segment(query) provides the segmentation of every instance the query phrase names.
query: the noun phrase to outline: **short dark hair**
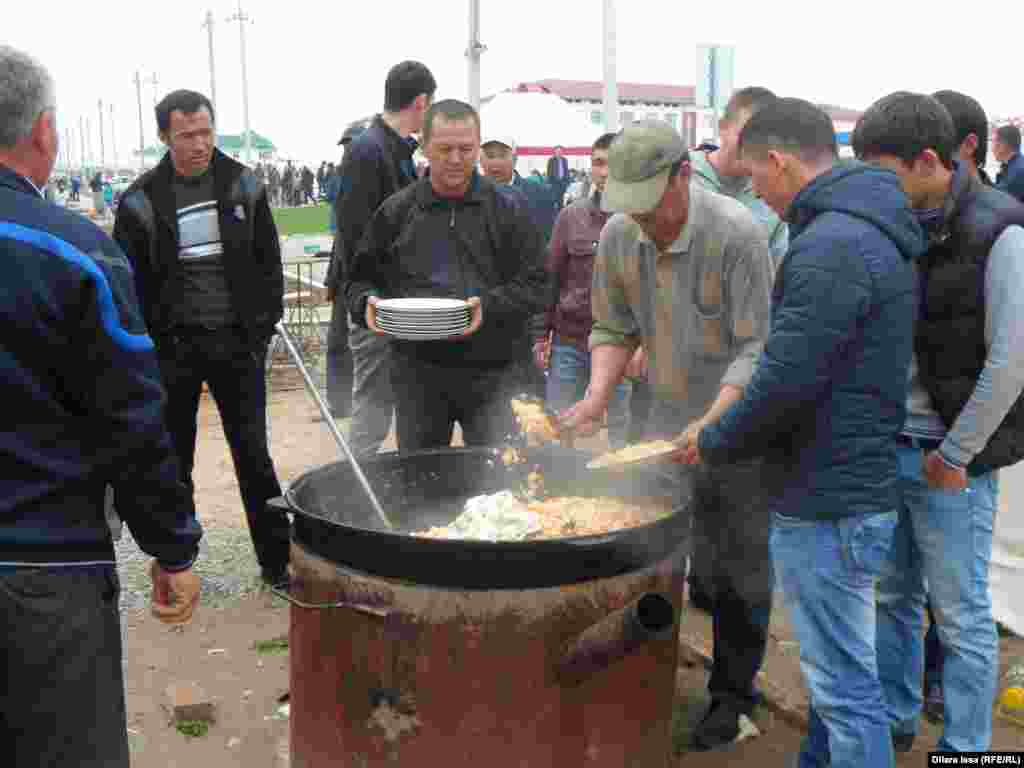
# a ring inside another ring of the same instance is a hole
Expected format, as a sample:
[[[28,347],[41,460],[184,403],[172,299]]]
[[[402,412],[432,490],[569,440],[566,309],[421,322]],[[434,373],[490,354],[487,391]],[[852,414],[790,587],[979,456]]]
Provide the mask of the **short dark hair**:
[[[598,137],[598,139],[592,144],[592,151],[597,150],[607,150],[618,134],[614,132],[607,132]]]
[[[969,135],[974,134],[977,138],[978,144],[974,156],[977,167],[983,167],[987,161],[988,138],[988,123],[986,114],[980,103],[968,95],[952,90],[942,90],[931,95],[944,106],[951,116],[954,125],[956,146],[959,147]]]
[[[765,87],[751,86],[735,91],[727,103],[722,119],[726,122],[734,122],[741,111],[749,111],[752,115],[778,98],[775,93]]]
[[[390,112],[398,112],[407,107],[420,95],[425,94],[432,99],[437,87],[434,77],[428,68],[422,63],[415,61],[403,61],[390,69],[387,76],[385,86],[385,99],[384,110]]]
[[[885,155],[894,156],[908,165],[927,149],[932,149],[947,168],[951,168],[953,156],[958,145],[953,120],[946,108],[933,96],[903,91],[898,91],[882,98],[869,107],[858,121],[853,132],[851,144],[858,158],[871,158]]]
[[[807,163],[838,160],[838,148],[832,119],[823,109],[805,100],[794,98],[777,98],[756,111],[745,125],[740,134],[738,145],[741,155],[753,152],[766,152],[770,150],[782,150],[797,156]]]
[[[205,107],[209,112],[212,124],[216,122],[213,105],[207,97],[201,93],[195,91],[182,89],[174,91],[167,95],[156,105],[155,109],[158,131],[163,133],[169,130],[172,111],[179,111],[187,115],[193,114]]]
[[[422,133],[423,145],[429,144],[435,118],[440,115],[447,121],[462,121],[470,119],[474,121],[479,133],[480,127],[480,119],[478,113],[470,104],[454,99],[446,99],[435,103],[427,111],[424,118]]]
[[[1021,134],[1021,129],[1017,126],[1012,124],[1008,124],[999,127],[996,131],[996,135],[999,140],[1015,151],[1020,151],[1022,139]]]

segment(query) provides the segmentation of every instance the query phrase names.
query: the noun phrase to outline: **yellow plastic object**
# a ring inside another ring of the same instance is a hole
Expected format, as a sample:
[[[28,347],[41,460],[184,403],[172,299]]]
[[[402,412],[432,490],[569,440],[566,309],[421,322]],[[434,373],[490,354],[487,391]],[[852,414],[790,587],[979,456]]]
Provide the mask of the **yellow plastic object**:
[[[1024,727],[1024,688],[1016,687],[1011,687],[1005,689],[1000,696],[997,711],[998,715],[1003,719],[1018,725]]]

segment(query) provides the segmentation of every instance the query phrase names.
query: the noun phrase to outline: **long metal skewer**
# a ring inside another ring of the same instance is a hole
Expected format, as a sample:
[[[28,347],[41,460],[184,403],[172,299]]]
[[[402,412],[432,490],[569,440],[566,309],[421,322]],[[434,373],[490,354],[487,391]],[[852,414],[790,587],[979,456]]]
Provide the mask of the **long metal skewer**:
[[[278,322],[275,327],[276,331],[280,335],[302,376],[308,391],[317,403],[324,420],[342,451],[350,462],[359,481],[370,500],[375,512],[386,527],[393,530],[394,526],[388,517],[346,441],[337,426],[328,406],[312,378],[299,353],[293,339],[282,322]]]

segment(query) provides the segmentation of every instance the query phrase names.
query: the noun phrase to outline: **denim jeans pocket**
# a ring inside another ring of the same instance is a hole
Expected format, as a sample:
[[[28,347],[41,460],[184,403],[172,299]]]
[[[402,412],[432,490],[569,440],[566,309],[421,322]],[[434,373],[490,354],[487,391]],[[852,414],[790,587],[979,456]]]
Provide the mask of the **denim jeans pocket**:
[[[844,521],[841,525],[844,531],[844,545],[853,567],[868,574],[877,575],[881,573],[883,567],[891,552],[895,530],[899,519],[896,510],[888,513],[869,515]]]

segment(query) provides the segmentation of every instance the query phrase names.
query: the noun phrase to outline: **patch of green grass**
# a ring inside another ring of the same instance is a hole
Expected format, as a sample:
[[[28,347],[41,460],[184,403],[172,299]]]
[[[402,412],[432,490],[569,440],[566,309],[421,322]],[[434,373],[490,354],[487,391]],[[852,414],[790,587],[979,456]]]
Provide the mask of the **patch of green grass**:
[[[285,635],[280,637],[267,640],[259,640],[254,643],[254,648],[258,654],[274,654],[287,652],[289,644],[288,639]]]
[[[176,730],[187,737],[194,738],[204,737],[209,731],[209,723],[205,721],[195,720],[186,720],[176,723]]]
[[[313,206],[306,206],[290,208],[276,208],[272,210],[273,217],[279,233],[282,236],[306,234],[320,234],[329,232],[329,221],[332,213],[331,208],[327,203]]]

